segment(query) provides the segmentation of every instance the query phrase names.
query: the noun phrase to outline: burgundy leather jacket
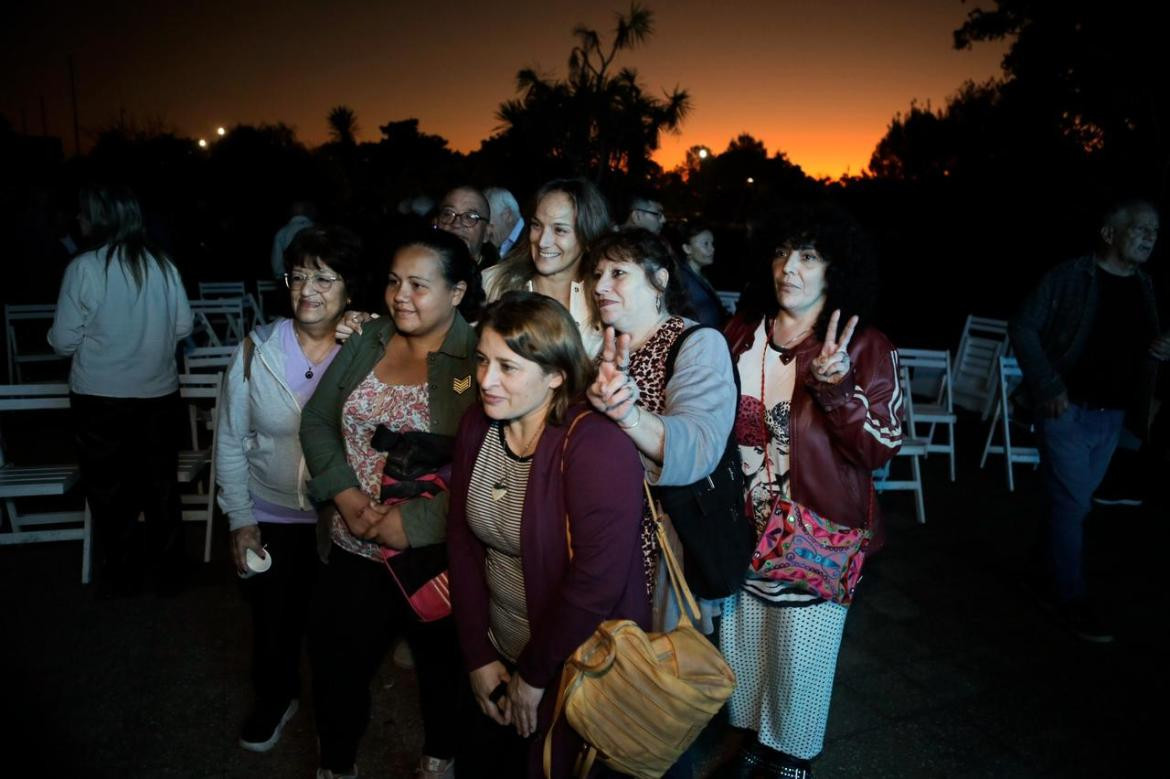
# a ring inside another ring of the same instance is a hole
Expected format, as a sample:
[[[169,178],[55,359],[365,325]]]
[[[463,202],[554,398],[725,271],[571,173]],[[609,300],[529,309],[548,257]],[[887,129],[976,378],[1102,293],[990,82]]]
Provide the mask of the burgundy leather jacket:
[[[896,349],[882,333],[872,328],[856,332],[848,348],[852,368],[839,384],[827,385],[813,380],[810,366],[822,347],[822,341],[811,336],[796,347],[796,379],[791,405],[789,474],[791,498],[836,523],[852,527],[869,527],[874,534],[867,551],[873,553],[884,544],[884,532],[871,474],[896,454],[902,443],[904,410]],[[737,315],[724,328],[735,362],[752,344],[761,319],[747,321]]]

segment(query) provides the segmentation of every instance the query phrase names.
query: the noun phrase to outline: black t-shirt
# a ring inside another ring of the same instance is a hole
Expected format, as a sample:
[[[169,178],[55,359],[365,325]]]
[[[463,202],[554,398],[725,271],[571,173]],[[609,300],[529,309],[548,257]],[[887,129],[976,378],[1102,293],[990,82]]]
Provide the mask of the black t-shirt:
[[[1097,283],[1099,296],[1095,319],[1083,352],[1071,371],[1066,382],[1070,401],[1091,408],[1127,409],[1133,403],[1143,358],[1148,349],[1145,301],[1137,275],[1119,276],[1097,269]]]

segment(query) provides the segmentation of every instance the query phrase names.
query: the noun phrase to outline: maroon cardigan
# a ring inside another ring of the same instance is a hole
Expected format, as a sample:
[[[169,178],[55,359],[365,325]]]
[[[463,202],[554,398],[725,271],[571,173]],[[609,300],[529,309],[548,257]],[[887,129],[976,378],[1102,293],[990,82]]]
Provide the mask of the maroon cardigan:
[[[518,672],[529,685],[547,689],[542,708],[555,697],[561,664],[607,619],[629,618],[648,630],[651,612],[643,581],[640,540],[643,500],[643,468],[632,441],[610,420],[595,412],[587,412],[573,430],[564,453],[564,475],[562,479],[562,446],[571,421],[587,408],[581,403],[569,409],[564,425],[546,427],[534,453],[521,519],[521,555],[531,639],[517,660]],[[488,639],[490,596],[485,576],[485,548],[467,525],[466,502],[472,468],[492,423],[477,404],[465,413],[456,438],[447,529],[450,560],[449,575],[454,616],[467,671],[501,659]]]

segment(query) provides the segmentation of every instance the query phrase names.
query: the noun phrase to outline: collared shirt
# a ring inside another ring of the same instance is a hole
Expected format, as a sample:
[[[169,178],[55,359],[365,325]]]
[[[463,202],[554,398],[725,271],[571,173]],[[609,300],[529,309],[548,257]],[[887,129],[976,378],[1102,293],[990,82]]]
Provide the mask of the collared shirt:
[[[586,353],[592,358],[600,354],[604,340],[601,326],[593,323],[586,296],[584,282],[574,281],[571,286],[570,303],[569,312],[578,328]],[[527,291],[534,291],[533,280],[528,280],[526,287]]]
[[[526,226],[525,220],[521,217],[517,221],[512,230],[504,241],[500,244],[499,251],[501,258],[506,256],[510,249],[516,244],[523,232]]]

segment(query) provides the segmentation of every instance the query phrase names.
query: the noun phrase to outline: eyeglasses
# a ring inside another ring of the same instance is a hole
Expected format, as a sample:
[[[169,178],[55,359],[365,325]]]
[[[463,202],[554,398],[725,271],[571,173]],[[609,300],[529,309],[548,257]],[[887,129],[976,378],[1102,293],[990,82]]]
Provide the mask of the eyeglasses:
[[[666,219],[665,213],[660,211],[655,211],[650,209],[640,208],[634,208],[633,210],[648,214],[654,216],[657,220],[665,221]]]
[[[312,287],[321,293],[325,293],[329,292],[333,285],[340,280],[338,276],[331,276],[320,273],[293,272],[284,274],[284,280],[288,288],[293,289],[303,288],[306,283],[311,283]]]
[[[465,228],[474,228],[481,222],[487,222],[487,218],[474,211],[458,212],[450,208],[443,208],[438,212],[437,221],[444,225],[451,225],[456,222],[461,226]]]

